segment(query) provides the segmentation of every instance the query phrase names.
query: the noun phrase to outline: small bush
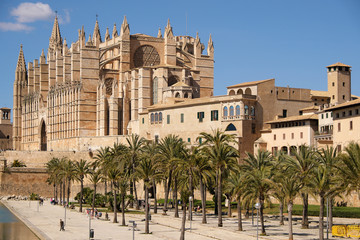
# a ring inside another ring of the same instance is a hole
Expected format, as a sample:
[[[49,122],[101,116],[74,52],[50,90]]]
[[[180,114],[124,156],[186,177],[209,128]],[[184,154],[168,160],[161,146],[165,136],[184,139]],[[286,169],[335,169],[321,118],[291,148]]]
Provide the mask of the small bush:
[[[26,167],[26,164],[21,161],[17,160],[14,160],[11,165],[11,167]]]
[[[40,198],[38,194],[32,193],[31,193],[29,197],[30,197],[30,200],[39,200]]]

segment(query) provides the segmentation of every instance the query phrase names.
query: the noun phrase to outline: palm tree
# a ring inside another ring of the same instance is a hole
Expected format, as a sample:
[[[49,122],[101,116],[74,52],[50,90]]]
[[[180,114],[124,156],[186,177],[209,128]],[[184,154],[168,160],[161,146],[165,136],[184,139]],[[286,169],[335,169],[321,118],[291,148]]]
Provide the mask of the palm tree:
[[[113,223],[117,223],[117,189],[118,185],[117,183],[122,173],[119,167],[115,165],[107,171],[108,175],[107,178],[111,181],[113,188],[113,194],[114,200],[113,204],[114,210],[114,216]]]
[[[333,205],[333,199],[338,195],[345,191],[346,186],[345,185],[340,173],[338,169],[341,167],[340,159],[338,156],[337,151],[335,148],[331,147],[329,149],[328,145],[326,149],[321,149],[321,150],[317,152],[317,158],[320,164],[323,164],[327,169],[327,171],[330,175],[331,180],[332,184],[328,187],[330,187],[328,194],[327,192],[327,198],[330,204],[329,209],[329,228],[332,229],[332,225],[333,219],[332,215]]]
[[[142,152],[142,148],[145,142],[145,139],[136,134],[132,134],[132,135],[126,138],[128,144],[130,161],[130,171],[132,178],[131,176],[130,183],[130,192],[131,196],[134,192],[134,196],[137,210],[139,209],[138,199],[137,195],[135,174],[134,174],[137,164],[139,156]],[[131,207],[133,207],[133,202],[131,202]]]
[[[107,167],[110,160],[110,147],[104,147],[106,148],[101,147],[98,151],[97,149],[97,153],[94,157],[95,161],[95,163],[101,170],[102,176],[103,176],[102,180],[104,181],[104,194],[106,198],[106,202],[107,200],[107,180],[106,178],[108,169]]]
[[[101,170],[98,166],[96,162],[93,162],[93,164],[91,164],[90,172],[89,173],[90,177],[89,179],[92,184],[93,184],[94,188],[92,203],[92,210],[94,213],[96,193],[98,183],[103,179],[102,175],[102,171]]]
[[[343,180],[346,184],[348,186],[347,189],[347,193],[351,193],[350,192],[355,190],[355,191],[359,192],[360,186],[360,147],[358,143],[351,142],[345,149],[345,152],[340,155],[340,159],[341,163],[339,167],[340,173]]]
[[[302,191],[301,195],[303,202],[302,224],[302,228],[306,229],[309,227],[308,214],[308,191],[306,187],[311,180],[309,175],[315,165],[314,157],[315,151],[310,147],[302,144],[299,148],[299,152],[295,151],[291,151],[293,156],[289,156],[285,158],[286,163],[289,174],[298,174],[299,178],[304,185],[303,193]]]
[[[173,135],[169,135],[162,139],[161,140],[158,146],[158,156],[161,158],[159,159],[162,163],[162,167],[161,167],[163,174],[163,178],[165,194],[164,213],[167,211],[168,199],[169,191],[173,177],[173,169],[171,165],[174,159],[178,159],[181,157],[182,151],[184,144],[182,140],[177,136]]]
[[[89,174],[90,170],[90,164],[85,160],[81,159],[80,161],[76,162],[75,163],[75,176],[76,180],[80,182],[81,186],[80,195],[80,207],[79,212],[82,212],[83,193],[83,188],[84,178]]]
[[[67,183],[67,205],[69,202],[70,190],[71,182],[74,180],[75,176],[75,172],[74,163],[70,160],[65,157],[62,159],[64,160],[62,168],[62,174],[64,178],[64,183],[68,182]],[[65,197],[65,192],[64,195]]]
[[[137,167],[135,173],[140,180],[141,178],[144,182],[145,190],[145,233],[148,234],[149,232],[149,204],[148,206],[149,189],[153,182],[153,180],[158,178],[161,174],[159,170],[159,162],[156,162],[154,158],[152,158],[147,154],[143,154],[141,157]]]
[[[243,179],[241,174],[233,172],[234,173],[231,173],[225,184],[224,188],[224,192],[228,193],[230,197],[231,196],[232,196],[236,197],[237,203],[238,223],[238,231],[243,231],[242,223],[241,206],[241,200],[243,189]],[[228,205],[231,207],[231,204]]]
[[[200,137],[205,139],[204,145],[207,146],[204,150],[207,156],[212,163],[212,165],[216,172],[216,180],[218,204],[218,227],[223,227],[222,218],[222,186],[223,182],[222,178],[224,173],[227,169],[231,170],[236,168],[237,162],[236,158],[238,157],[237,150],[233,147],[228,144],[234,143],[234,136],[226,134],[218,129],[209,134],[204,132],[200,133]]]
[[[52,158],[51,160],[46,163],[46,166],[47,172],[49,176],[47,182],[50,182],[48,183],[53,184],[54,190],[54,200],[57,200],[57,185],[59,182],[59,159],[57,158]]]
[[[255,193],[257,197],[260,204],[259,212],[261,224],[262,235],[266,235],[264,223],[263,209],[264,205],[264,201],[267,194],[271,187],[271,180],[273,176],[273,160],[270,152],[261,150],[258,150],[258,154],[254,155],[250,153],[247,153],[247,158],[245,158],[242,167],[244,174],[244,183],[247,189],[252,189]]]

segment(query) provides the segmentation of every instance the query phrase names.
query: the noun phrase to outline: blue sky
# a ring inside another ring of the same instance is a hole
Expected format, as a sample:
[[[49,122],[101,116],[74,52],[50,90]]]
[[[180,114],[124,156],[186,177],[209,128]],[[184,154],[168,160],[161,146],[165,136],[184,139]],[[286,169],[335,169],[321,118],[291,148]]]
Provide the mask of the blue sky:
[[[341,62],[352,66],[352,93],[360,97],[360,1],[356,0],[337,1],[329,0],[312,0],[290,1],[284,0],[218,1],[139,1],[117,1],[103,0],[101,7],[98,0],[76,1],[61,0],[43,1],[30,1],[0,0],[0,45],[2,49],[0,56],[0,107],[12,107],[14,74],[20,46],[22,43],[26,62],[39,58],[42,49],[47,49],[56,10],[61,21],[60,26],[62,37],[67,39],[68,45],[77,40],[79,30],[83,24],[87,35],[92,34],[97,13],[103,39],[107,26],[112,31],[114,22],[120,28],[124,15],[127,16],[131,34],[140,33],[156,36],[159,26],[163,31],[169,17],[175,35],[191,35],[195,37],[198,30],[201,41],[206,45],[211,32],[215,48],[215,95],[222,95],[226,93],[226,87],[243,82],[275,78],[277,86],[287,86],[327,91],[326,66],[337,62]]]

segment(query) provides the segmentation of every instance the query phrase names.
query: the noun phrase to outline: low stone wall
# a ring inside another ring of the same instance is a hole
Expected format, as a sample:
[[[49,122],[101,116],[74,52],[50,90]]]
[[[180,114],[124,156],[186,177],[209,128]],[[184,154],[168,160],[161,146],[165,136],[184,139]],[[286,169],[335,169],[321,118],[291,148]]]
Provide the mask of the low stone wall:
[[[14,195],[29,196],[32,192],[44,197],[51,197],[53,187],[46,183],[48,176],[46,169],[42,168],[8,168],[8,170],[0,172],[0,195],[3,196],[10,195]]]

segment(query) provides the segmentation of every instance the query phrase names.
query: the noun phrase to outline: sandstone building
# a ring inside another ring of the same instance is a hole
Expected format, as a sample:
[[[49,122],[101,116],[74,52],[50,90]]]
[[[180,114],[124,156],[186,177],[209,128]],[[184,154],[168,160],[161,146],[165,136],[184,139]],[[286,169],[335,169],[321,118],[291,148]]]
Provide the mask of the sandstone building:
[[[156,37],[140,34],[131,35],[129,25],[125,16],[119,32],[115,24],[110,36],[108,28],[104,38],[102,38],[97,20],[92,36],[86,37],[83,27],[79,32],[78,40],[70,45],[62,37],[56,16],[50,39],[47,55],[42,51],[40,58],[26,64],[22,47],[20,51],[15,75],[14,90],[14,115],[13,142],[15,150],[31,150],[54,151],[69,150],[80,151],[85,150],[92,145],[110,145],[119,139],[113,136],[121,136],[134,133],[137,128],[139,114],[143,113],[150,106],[170,97],[190,99],[209,97],[213,94],[213,86],[214,46],[210,35],[207,49],[207,55],[203,55],[204,45],[200,41],[198,34],[195,38],[188,36],[175,36],[168,20],[163,35],[160,28]]]

